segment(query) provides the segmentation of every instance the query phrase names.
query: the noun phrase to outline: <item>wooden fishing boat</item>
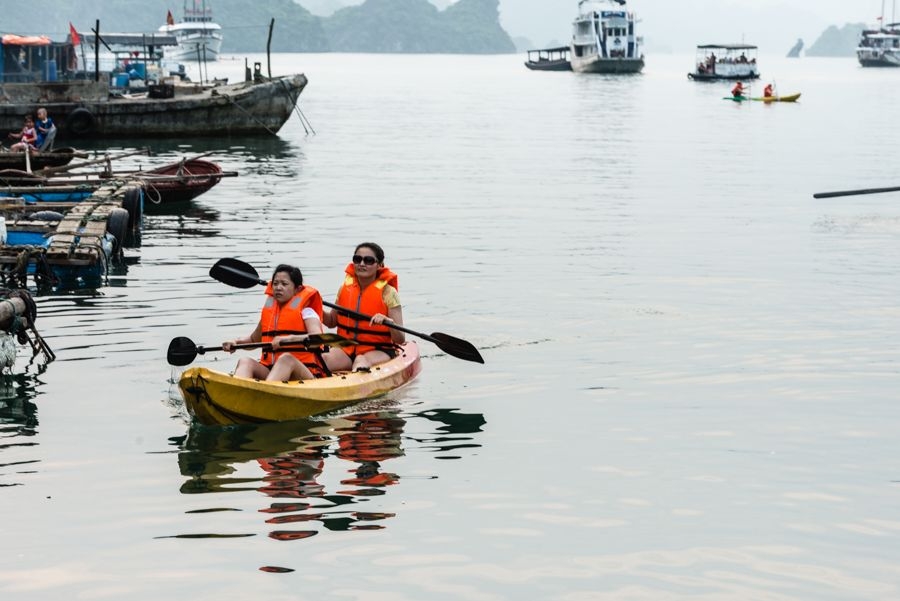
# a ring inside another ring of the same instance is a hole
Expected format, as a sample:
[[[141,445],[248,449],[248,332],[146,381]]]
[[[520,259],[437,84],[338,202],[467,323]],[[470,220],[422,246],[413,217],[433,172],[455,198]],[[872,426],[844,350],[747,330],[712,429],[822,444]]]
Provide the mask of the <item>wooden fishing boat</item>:
[[[209,425],[295,420],[325,413],[366,400],[382,396],[410,382],[421,370],[418,346],[414,341],[405,342],[397,357],[366,372],[342,372],[330,377],[302,381],[274,382],[236,377],[227,373],[203,367],[191,367],[181,374],[179,385],[188,410],[197,421]]]
[[[134,173],[130,175],[143,181],[148,201],[155,203],[175,203],[188,201],[207,191],[217,184],[225,174],[218,164],[201,159],[190,159],[169,164],[159,168],[144,172]]]
[[[754,101],[771,102],[796,102],[802,94],[797,93],[796,94],[784,95],[779,95],[768,97],[754,97],[750,99]]]
[[[76,156],[77,152],[74,148],[59,148],[54,150],[41,152],[37,151],[31,151],[26,159],[26,152],[13,152],[6,149],[0,151],[0,170],[17,170],[27,172],[29,167],[32,170],[42,169],[46,167],[55,167],[68,164]]]

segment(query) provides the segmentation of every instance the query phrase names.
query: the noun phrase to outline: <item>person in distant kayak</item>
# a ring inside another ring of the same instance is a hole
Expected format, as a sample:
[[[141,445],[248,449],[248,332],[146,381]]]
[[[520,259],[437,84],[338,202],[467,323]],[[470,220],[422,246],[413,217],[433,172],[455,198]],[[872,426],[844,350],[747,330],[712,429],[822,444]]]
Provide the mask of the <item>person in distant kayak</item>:
[[[344,280],[338,292],[335,304],[369,316],[367,321],[343,314],[339,310],[327,309],[324,313],[324,324],[329,327],[337,327],[337,334],[358,341],[357,345],[331,349],[325,356],[326,365],[333,371],[366,371],[395,357],[398,352],[397,346],[405,342],[405,334],[400,330],[389,328],[386,324],[403,325],[402,309],[399,297],[397,275],[384,265],[384,251],[379,245],[371,242],[363,242],[356,247],[350,264],[346,267]]]
[[[733,97],[738,98],[742,97],[744,92],[744,88],[741,81],[737,81],[731,91]]]
[[[301,342],[310,334],[319,334],[323,332],[322,321],[322,301],[320,293],[315,288],[304,286],[301,270],[293,265],[281,264],[276,267],[266,291],[267,299],[256,327],[250,335],[224,342],[221,347],[228,352],[234,352],[236,345],[248,343],[271,343],[271,348],[264,349],[259,361],[245,356],[240,359],[234,372],[234,376],[277,381],[313,379],[326,373],[319,358],[315,353],[306,351],[279,351],[280,346]]]
[[[20,140],[9,148],[12,151],[16,151],[35,150],[36,132],[33,119],[31,115],[27,115],[24,119],[24,124],[23,129],[19,132],[10,133],[8,137]]]
[[[769,83],[764,87],[763,96],[766,98],[770,98],[774,97],[774,89],[773,84]]]

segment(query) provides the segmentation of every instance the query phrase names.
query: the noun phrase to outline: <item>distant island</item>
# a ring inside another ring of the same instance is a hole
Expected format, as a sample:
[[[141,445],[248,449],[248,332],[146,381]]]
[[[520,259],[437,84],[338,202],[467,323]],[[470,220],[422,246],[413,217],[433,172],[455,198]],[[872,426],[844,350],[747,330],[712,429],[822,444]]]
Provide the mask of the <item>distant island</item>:
[[[491,54],[514,53],[517,47],[499,23],[499,0],[461,0],[440,10],[426,0],[367,0],[359,5],[340,8],[329,16],[317,16],[292,0],[207,0],[213,11],[213,20],[223,28],[222,53],[265,52],[270,20],[276,18],[270,47],[273,52],[323,52]],[[65,39],[71,21],[78,31],[89,32],[99,18],[101,37],[104,32],[153,33],[164,23],[167,11],[171,11],[177,20],[181,18],[181,0],[99,0],[84,4],[70,0],[42,0],[39,18],[35,18],[34,6],[26,2],[5,4],[1,33],[44,35],[58,41]]]
[[[805,56],[832,57],[853,57],[861,39],[862,31],[867,28],[863,23],[846,24],[841,28],[834,26],[829,26],[805,52]]]

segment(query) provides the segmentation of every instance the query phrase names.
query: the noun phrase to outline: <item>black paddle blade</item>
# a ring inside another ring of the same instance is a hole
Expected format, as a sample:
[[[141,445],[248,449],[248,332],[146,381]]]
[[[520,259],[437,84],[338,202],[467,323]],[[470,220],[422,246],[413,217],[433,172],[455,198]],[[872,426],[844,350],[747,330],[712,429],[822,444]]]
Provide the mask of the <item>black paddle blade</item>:
[[[476,347],[467,341],[450,335],[439,332],[435,332],[430,335],[434,343],[441,349],[447,353],[458,358],[465,360],[484,364],[484,360]]]
[[[266,285],[265,281],[260,279],[256,270],[250,265],[237,259],[231,258],[223,258],[216,262],[211,268],[209,272],[210,276],[219,281],[228,285],[239,288],[251,288],[257,285]]]
[[[196,357],[198,353],[197,348],[193,341],[186,337],[176,337],[171,340],[167,353],[167,360],[170,365],[177,366],[184,366],[190,364]]]

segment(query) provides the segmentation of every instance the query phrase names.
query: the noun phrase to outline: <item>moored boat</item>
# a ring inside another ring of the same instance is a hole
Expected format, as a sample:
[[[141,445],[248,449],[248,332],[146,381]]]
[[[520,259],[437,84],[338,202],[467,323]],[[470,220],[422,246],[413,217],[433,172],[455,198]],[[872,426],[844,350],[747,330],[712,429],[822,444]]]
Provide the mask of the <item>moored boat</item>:
[[[528,69],[534,70],[551,71],[571,71],[572,67],[569,59],[570,47],[565,46],[561,47],[528,50],[525,65]]]
[[[6,101],[0,104],[0,130],[14,131],[21,128],[22,116],[33,112],[38,107],[45,107],[58,128],[57,138],[114,137],[197,137],[276,134],[295,110],[299,97],[308,82],[303,73],[270,78],[262,75],[260,66],[242,82],[212,86],[193,84],[166,83],[149,86],[146,94],[110,95],[109,74],[97,73],[88,78],[76,71],[75,48],[71,42],[53,43],[48,38],[27,38],[4,36],[0,40],[0,81]],[[24,64],[10,59],[24,54],[28,58]]]
[[[644,59],[641,49],[643,39],[635,34],[635,14],[625,9],[625,0],[580,0],[578,5],[579,13],[573,23],[573,37],[571,42],[570,59],[572,70],[576,72],[613,74],[628,73],[638,73],[643,69]]]
[[[864,30],[861,35],[861,40],[856,50],[857,58],[862,67],[900,67],[900,23],[890,23],[879,29]]]
[[[143,182],[146,195],[148,201],[157,204],[186,202],[204,193],[217,184],[225,174],[217,163],[200,159],[190,159],[169,164],[149,171],[134,173],[130,175]]]
[[[164,55],[166,59],[181,61],[217,61],[223,39],[220,26],[212,21],[212,9],[205,0],[199,3],[195,0],[191,7],[186,0],[183,7],[183,17],[181,21],[176,22],[170,12],[167,16],[167,23],[159,28],[159,31],[175,36],[178,43],[174,46],[164,48]]]
[[[29,151],[28,157],[24,151],[18,152],[13,152],[6,149],[0,150],[0,170],[11,170],[28,171],[28,167],[33,170],[65,165],[70,163],[77,153],[76,149],[67,147],[48,151]]]
[[[723,80],[740,81],[758,79],[760,75],[757,64],[757,46],[746,44],[705,44],[696,46],[695,70],[687,74],[689,78],[696,81],[718,81]]]
[[[203,367],[193,367],[184,371],[178,381],[188,412],[198,421],[205,424],[223,424],[294,420],[330,412],[346,406],[385,395],[408,383],[416,377],[421,369],[418,346],[413,340],[402,344],[399,354],[389,361],[374,367],[368,372],[341,372],[329,377],[301,381],[275,382],[236,377],[227,373]]]

